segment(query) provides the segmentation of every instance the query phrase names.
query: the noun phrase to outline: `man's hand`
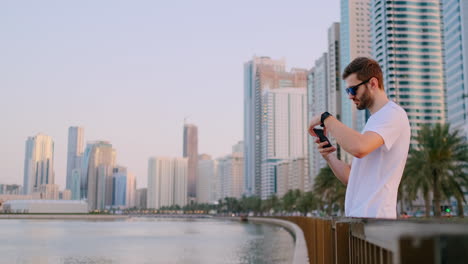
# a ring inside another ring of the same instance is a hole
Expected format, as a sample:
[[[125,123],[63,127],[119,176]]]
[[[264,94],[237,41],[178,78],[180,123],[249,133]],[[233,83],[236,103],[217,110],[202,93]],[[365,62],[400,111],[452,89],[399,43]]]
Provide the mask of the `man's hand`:
[[[329,157],[330,154],[336,151],[336,147],[333,146],[326,148],[323,147],[329,143],[327,142],[320,142],[320,139],[317,138],[315,142],[316,142],[319,153],[321,154],[324,159],[328,161]]]
[[[317,115],[313,117],[310,122],[309,125],[308,131],[311,136],[317,137],[317,136],[313,130],[314,127],[321,124],[321,115]],[[323,132],[326,133],[326,131]]]

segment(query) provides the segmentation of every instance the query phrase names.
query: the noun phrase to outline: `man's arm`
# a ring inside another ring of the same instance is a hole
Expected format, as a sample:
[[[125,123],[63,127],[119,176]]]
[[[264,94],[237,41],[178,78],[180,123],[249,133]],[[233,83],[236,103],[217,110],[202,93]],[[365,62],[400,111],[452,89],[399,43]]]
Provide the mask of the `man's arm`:
[[[360,158],[364,157],[379,147],[384,144],[383,138],[378,134],[374,132],[368,131],[362,134],[348,127],[332,116],[325,119],[324,123],[326,131],[330,133],[336,140],[339,145],[347,152],[355,157]],[[314,127],[320,124],[320,115],[313,118],[310,124],[309,131],[310,135],[316,136],[312,129]]]
[[[349,177],[351,166],[346,163],[340,160],[334,154],[330,154],[335,151],[336,151],[336,147],[322,148],[329,142],[321,142],[321,144],[317,138],[316,142],[318,145],[318,149],[323,158],[326,160],[335,175],[343,184],[347,185]]]

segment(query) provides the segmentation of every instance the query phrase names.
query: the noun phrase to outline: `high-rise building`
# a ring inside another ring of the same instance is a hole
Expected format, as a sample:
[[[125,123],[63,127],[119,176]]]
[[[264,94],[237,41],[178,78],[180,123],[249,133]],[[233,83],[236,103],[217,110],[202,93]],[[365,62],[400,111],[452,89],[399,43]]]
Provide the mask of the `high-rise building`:
[[[414,143],[414,137],[422,124],[439,123],[445,121],[444,79],[443,66],[443,49],[441,7],[440,0],[396,1],[373,0],[371,4],[372,10],[371,26],[372,32],[372,55],[382,67],[384,78],[384,86],[390,99],[402,106],[408,114]]]
[[[74,200],[80,200],[81,198],[81,177],[82,171],[81,166],[78,168],[74,168],[72,171],[72,184],[71,182],[72,189],[70,190],[71,192],[71,199]]]
[[[327,64],[328,68],[328,88],[327,105],[328,111],[338,119],[341,120],[342,112],[342,102],[343,91],[341,88],[341,73],[340,58],[341,60],[340,51],[340,23],[334,22],[328,30],[328,60]],[[336,144],[336,140],[330,136],[329,139],[331,142],[331,144],[337,147],[337,157],[341,159],[341,150],[340,146]]]
[[[182,158],[154,157],[149,159],[148,168],[148,179],[147,202],[147,207],[151,209],[158,209],[164,206],[170,206],[174,205],[185,206],[188,200],[187,193],[187,189],[188,181],[187,177],[188,173],[188,158]]]
[[[189,200],[194,201],[196,200],[196,188],[197,190],[196,184],[197,180],[198,152],[198,127],[192,124],[184,124],[183,149],[183,157],[188,159],[188,186],[187,193]]]
[[[445,81],[446,93],[447,117],[452,129],[458,129],[468,139],[468,1],[464,0],[443,0],[444,43],[445,59]]]
[[[307,117],[307,104],[306,87],[300,87],[298,88],[265,89],[262,98],[263,103],[262,138],[261,191],[261,199],[267,199],[272,195],[277,193],[277,172],[276,167],[279,163],[296,158],[305,158],[307,155],[307,128],[308,124]]]
[[[307,79],[307,71],[302,69],[291,69],[291,71],[286,71],[285,60],[273,60],[268,57],[252,57],[254,58],[244,64],[244,171],[244,190],[247,195],[261,195],[261,189],[262,137],[263,104],[262,99],[264,89],[276,89],[298,87],[306,87]]]
[[[340,72],[339,77],[341,81],[341,74],[349,63],[358,57],[371,57],[371,50],[370,5],[371,0],[341,0],[341,21],[339,30],[340,34],[339,41]],[[349,127],[359,132],[363,129],[368,116],[367,112],[363,110],[358,110],[349,98],[344,89],[341,89],[341,109],[340,120]],[[340,150],[340,158],[347,163],[351,163],[352,156],[344,151]],[[346,88],[346,83],[342,80],[340,86]],[[330,30],[336,31],[334,28]]]
[[[42,185],[55,183],[54,164],[54,143],[51,137],[40,133],[33,137],[29,137],[26,141],[24,171],[24,194],[30,194]]]
[[[120,166],[113,169],[113,206],[124,208],[130,208],[135,206],[135,202],[136,182],[135,176],[127,171],[126,167],[120,167]]]
[[[88,202],[89,210],[101,210],[108,206],[112,206],[113,179],[112,181],[113,170],[115,166],[116,152],[110,143],[105,141],[94,142],[88,143],[83,158],[82,175],[85,177],[81,177],[81,192]]]
[[[173,179],[174,177],[173,198],[173,204],[178,205],[182,207],[187,204],[189,199],[187,191],[188,181],[188,158],[175,158],[173,161],[174,170],[174,174]]]
[[[199,156],[198,170],[197,187],[197,203],[212,203],[216,202],[218,198],[217,189],[218,180],[217,173],[217,161],[212,159],[210,155],[203,154]]]
[[[136,204],[134,205],[139,209],[146,209],[147,207],[147,188],[141,188],[136,190],[135,201]]]
[[[328,90],[327,103],[328,111],[336,117],[336,118],[341,119],[341,106],[342,95],[341,82],[340,51],[340,23],[336,22],[329,27],[328,32],[328,60],[327,64],[328,70]]]
[[[244,189],[244,178],[243,174],[244,172],[244,168],[243,164],[244,162],[243,153],[232,153],[232,154],[217,159],[217,174],[219,178],[219,200],[228,197],[232,197],[240,199],[242,197]]]
[[[312,187],[309,182],[308,171],[307,165],[308,165],[306,158],[298,158],[279,163],[276,169],[277,173],[278,190],[277,195],[278,197],[282,197],[290,190],[295,190],[297,189],[303,192],[306,191],[311,191]]]
[[[329,73],[328,60],[328,53],[324,53],[318,60],[316,60],[314,68],[310,71],[308,77],[307,94],[309,107],[308,111],[309,115],[308,121],[314,116],[319,115],[324,112],[329,110],[328,106],[329,88],[328,84],[329,80],[328,73]],[[319,173],[320,169],[326,166],[326,161],[321,156],[317,149],[314,137],[308,137],[309,153],[308,152],[309,162],[309,170],[310,184],[313,185],[315,177]]]
[[[78,182],[72,178],[76,177],[80,177],[81,167],[81,158],[83,154],[84,146],[84,129],[81,127],[73,127],[73,126],[68,128],[68,140],[67,161],[66,184],[66,189],[72,190],[72,197],[79,197],[79,193],[73,193],[79,190],[79,185],[75,186],[72,184]]]

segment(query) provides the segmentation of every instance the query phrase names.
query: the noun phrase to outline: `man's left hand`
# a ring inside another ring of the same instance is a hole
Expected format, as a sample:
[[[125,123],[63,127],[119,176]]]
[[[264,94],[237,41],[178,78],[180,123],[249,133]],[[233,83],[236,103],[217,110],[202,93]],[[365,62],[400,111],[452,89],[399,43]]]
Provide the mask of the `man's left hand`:
[[[313,130],[314,127],[321,124],[321,115],[317,115],[313,117],[310,122],[309,125],[308,131],[311,136],[317,137],[317,136]]]

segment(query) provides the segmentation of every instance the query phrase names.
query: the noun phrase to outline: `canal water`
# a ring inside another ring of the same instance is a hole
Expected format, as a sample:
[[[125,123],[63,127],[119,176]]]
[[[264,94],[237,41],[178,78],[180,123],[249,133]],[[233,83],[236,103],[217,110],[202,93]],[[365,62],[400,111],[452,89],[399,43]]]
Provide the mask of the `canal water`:
[[[209,219],[189,220],[185,219],[131,218],[125,220],[103,221],[75,220],[0,220],[0,263],[29,263],[99,264],[122,263],[161,263],[165,264],[176,263],[202,264],[209,263],[217,264],[222,263],[291,263],[294,249],[294,242],[292,236],[283,228],[272,225],[246,223]]]

